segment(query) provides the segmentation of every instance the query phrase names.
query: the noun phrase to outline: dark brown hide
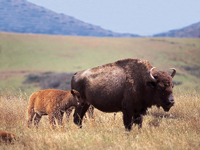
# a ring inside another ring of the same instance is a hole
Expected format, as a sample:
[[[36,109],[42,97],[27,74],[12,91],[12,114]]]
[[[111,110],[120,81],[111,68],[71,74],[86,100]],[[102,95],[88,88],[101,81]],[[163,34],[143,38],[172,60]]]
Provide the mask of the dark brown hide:
[[[133,123],[138,124],[140,128],[142,125],[142,117],[146,112],[147,108],[153,105],[162,106],[167,112],[174,103],[172,92],[172,77],[166,72],[156,71],[154,68],[151,72],[155,79],[156,80],[152,80],[149,74],[150,69],[153,67],[147,60],[135,59],[124,59],[116,62],[107,64],[90,69],[78,72],[73,75],[71,82],[71,88],[72,88],[80,92],[81,96],[85,102],[85,107],[76,107],[74,115],[74,121],[77,125],[81,126],[83,116],[87,110],[90,104],[91,104],[96,108],[104,112],[116,112],[121,111],[123,114],[123,119],[125,128],[130,131]]]

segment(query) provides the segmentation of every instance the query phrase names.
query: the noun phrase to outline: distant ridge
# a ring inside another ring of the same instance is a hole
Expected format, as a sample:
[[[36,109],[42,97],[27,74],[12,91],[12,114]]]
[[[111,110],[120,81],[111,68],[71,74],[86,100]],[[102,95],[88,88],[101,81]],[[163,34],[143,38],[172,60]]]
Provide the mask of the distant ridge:
[[[158,34],[152,35],[155,37],[179,37],[194,38],[200,38],[200,22],[193,24],[189,26],[182,28],[183,29],[172,30],[168,32]]]
[[[113,31],[102,29],[101,27],[92,25],[76,19],[72,17],[63,14],[59,14],[50,10],[44,8],[31,3],[25,0],[0,0],[0,31],[8,32],[27,33],[45,34],[62,35],[67,35],[86,36],[109,37],[137,37],[140,35],[132,34],[124,33],[124,34],[112,32]]]
[[[7,32],[27,33],[42,34],[62,35],[83,36],[107,37],[141,37],[137,34],[121,33],[116,33],[109,30],[106,30],[98,26],[93,25],[79,20],[67,15],[57,13],[45,8],[31,3],[26,0],[0,0],[0,31]],[[160,34],[154,34],[153,37],[177,37],[196,38],[200,38],[200,22],[199,22],[183,28],[182,29],[172,30],[168,32],[158,33]]]

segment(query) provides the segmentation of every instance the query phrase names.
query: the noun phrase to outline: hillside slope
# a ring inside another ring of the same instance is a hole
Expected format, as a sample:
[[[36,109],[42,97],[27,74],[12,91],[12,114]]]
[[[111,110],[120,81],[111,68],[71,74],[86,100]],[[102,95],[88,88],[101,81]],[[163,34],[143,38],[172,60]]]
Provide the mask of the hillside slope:
[[[155,34],[154,37],[180,37],[195,38],[200,38],[200,22],[193,24],[189,26],[185,27],[181,29],[173,30],[170,31],[165,33]]]
[[[115,33],[111,31],[100,28],[102,27],[92,25],[76,19],[72,17],[63,14],[59,14],[50,10],[44,8],[31,3],[25,0],[0,0],[0,31],[8,32],[27,33],[47,34],[62,35],[69,35],[88,36],[107,37],[105,36],[112,37],[138,37],[138,35],[130,34],[125,34]]]
[[[0,33],[0,89],[3,89],[7,87],[12,87],[19,88],[25,80],[24,76],[30,74],[45,73],[45,75],[50,72],[54,72],[58,73],[65,72],[70,73],[94,67],[126,58],[139,58],[149,60],[151,64],[159,70],[165,70],[171,72],[170,68],[177,68],[177,74],[173,80],[181,87],[188,88],[193,88],[200,91],[200,50],[200,38],[193,39],[191,38],[107,38],[88,37],[66,36],[22,34]],[[29,76],[31,79],[37,76]],[[20,88],[22,89],[29,89],[28,88]]]

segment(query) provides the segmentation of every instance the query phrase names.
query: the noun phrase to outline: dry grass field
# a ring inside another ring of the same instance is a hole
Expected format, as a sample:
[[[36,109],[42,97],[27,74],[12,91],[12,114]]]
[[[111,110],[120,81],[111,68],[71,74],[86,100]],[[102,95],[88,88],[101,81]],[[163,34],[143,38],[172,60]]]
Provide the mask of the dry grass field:
[[[126,149],[142,150],[146,149],[150,150],[173,149],[178,150],[189,149],[196,150],[200,149],[200,66],[200,38],[139,38],[96,38],[92,37],[60,36],[25,34],[4,33],[0,31],[0,130],[4,130],[12,132],[19,136],[19,140],[12,144],[0,143],[0,149],[11,150],[15,149],[20,150],[34,149],[41,150],[45,149],[50,150],[82,149],[97,150],[105,149],[112,150],[128,150]],[[114,121],[114,113],[104,113],[95,109],[94,115],[94,119],[88,119],[84,120],[82,129],[80,129],[74,124],[72,114],[68,123],[64,114],[64,127],[58,127],[54,130],[50,129],[49,121],[47,116],[43,117],[39,125],[39,129],[31,128],[26,128],[28,100],[30,94],[41,88],[39,86],[31,85],[25,86],[24,83],[27,75],[40,73],[53,72],[64,72],[71,73],[115,61],[123,58],[139,58],[149,60],[151,64],[159,70],[170,71],[168,68],[176,67],[177,73],[173,81],[175,82],[174,95],[176,103],[168,112],[164,112],[162,108],[153,107],[149,109],[147,114],[144,118],[142,129],[138,130],[137,126],[133,126],[133,129],[129,132],[125,131],[122,118],[122,113],[118,112]]]
[[[113,113],[103,113],[95,109],[94,120],[90,119],[85,120],[83,124],[83,128],[79,129],[73,122],[72,114],[68,123],[64,117],[64,127],[58,127],[54,130],[51,130],[47,116],[43,117],[39,125],[39,129],[38,130],[33,127],[30,129],[26,127],[28,95],[20,91],[13,92],[5,91],[1,91],[0,96],[0,129],[12,132],[19,136],[19,140],[12,144],[8,144],[0,143],[0,149],[15,149],[19,150],[36,149],[38,150],[43,149],[63,150],[68,149],[108,149],[112,150],[120,149],[118,150],[131,149],[142,149],[140,150],[149,149],[155,150],[166,149],[174,149],[178,150],[189,149],[200,149],[200,95],[195,92],[189,93],[183,92],[179,89],[176,89],[175,94],[175,99],[176,103],[168,113],[164,112],[162,108],[159,109],[155,107],[148,110],[148,114],[144,117],[143,128],[139,130],[135,127],[129,132],[124,129],[122,118],[122,114],[118,112],[114,121]]]

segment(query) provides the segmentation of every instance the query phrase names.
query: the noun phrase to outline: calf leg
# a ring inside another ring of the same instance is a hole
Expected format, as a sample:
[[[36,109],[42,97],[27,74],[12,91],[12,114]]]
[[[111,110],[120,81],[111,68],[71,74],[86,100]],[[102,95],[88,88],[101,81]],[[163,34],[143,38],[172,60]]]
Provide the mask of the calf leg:
[[[30,127],[30,126],[32,122],[33,118],[35,114],[34,112],[28,112],[27,126],[29,129]]]
[[[62,123],[64,112],[60,111],[55,115],[57,116],[55,116],[58,121],[58,125],[62,125],[63,127],[63,121]]]
[[[54,114],[53,113],[49,113],[48,116],[49,116],[49,120],[51,128],[51,129],[55,129],[56,124]]]
[[[39,125],[39,121],[40,121],[42,116],[40,116],[40,115],[36,113],[36,115],[34,119],[34,124],[36,127],[37,129]]]
[[[72,111],[74,108],[75,107],[70,107],[70,108],[66,110],[66,114],[67,122],[69,122],[70,115]]]

